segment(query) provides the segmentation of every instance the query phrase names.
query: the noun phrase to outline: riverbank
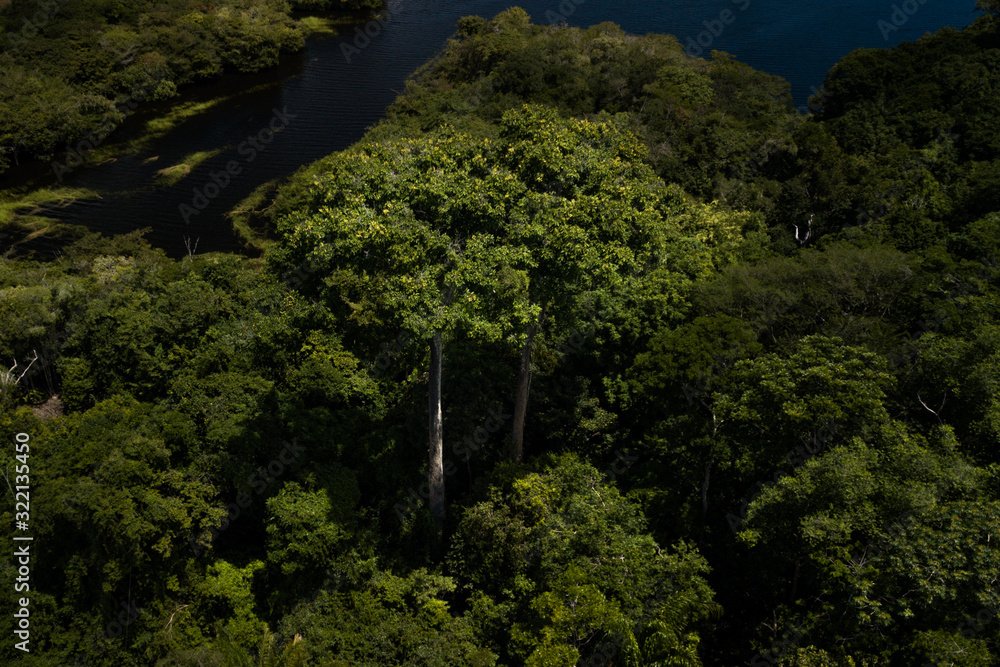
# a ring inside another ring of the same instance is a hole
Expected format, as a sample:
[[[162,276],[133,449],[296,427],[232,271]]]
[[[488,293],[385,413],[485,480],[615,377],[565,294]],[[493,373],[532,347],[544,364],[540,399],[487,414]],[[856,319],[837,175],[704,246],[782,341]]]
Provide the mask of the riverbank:
[[[248,239],[258,246],[260,224],[242,218],[243,202],[265,184],[287,178],[303,166],[352,145],[374,124],[386,117],[386,110],[406,88],[408,76],[437,54],[453,35],[460,17],[472,14],[495,15],[497,5],[481,0],[457,6],[435,0],[402,3],[376,27],[368,13],[309,18],[306,14],[294,16],[310,34],[302,51],[284,56],[276,67],[252,74],[232,73],[214,81],[184,88],[175,100],[143,103],[130,118],[61,183],[44,173],[51,170],[48,163],[17,170],[25,175],[17,182],[0,183],[0,189],[31,182],[40,188],[71,187],[99,192],[104,198],[75,202],[51,212],[56,221],[111,235],[150,226],[149,242],[178,257],[186,255],[183,236],[200,238],[199,251],[244,252]],[[795,106],[805,101],[798,91],[821,85],[825,71],[852,48],[886,44],[876,26],[882,13],[851,0],[858,12],[847,14],[822,6],[786,12],[773,0],[752,3],[712,44],[759,70],[781,74],[791,83]],[[690,34],[697,37],[712,11],[684,10],[671,0],[655,0],[648,4],[612,8],[586,2],[564,18],[571,25],[592,26],[612,20],[630,34],[673,33],[683,45]],[[906,24],[905,31],[922,33],[946,25],[962,26],[974,17],[969,10],[927,5]],[[261,132],[276,112],[285,110],[295,118],[250,165],[234,148]],[[185,220],[178,207],[186,205],[235,159],[243,169],[198,215]],[[521,3],[536,22],[544,21],[552,2],[531,0]],[[787,43],[796,58],[784,58],[771,46],[775,41]],[[455,98],[442,113],[468,107],[473,98]],[[156,172],[177,166],[169,181]],[[822,40],[805,40],[808,34],[828,35]],[[190,163],[190,156],[212,156]]]
[[[8,252],[14,247],[25,250],[67,242],[87,232],[89,226],[65,221],[61,219],[73,205],[86,200],[101,200],[98,189],[108,195],[111,190],[102,183],[90,188],[94,170],[111,169],[117,162],[134,159],[144,166],[156,167],[145,182],[129,189],[135,192],[180,185],[205,162],[232,147],[225,145],[190,151],[179,159],[159,154],[165,139],[200,118],[226,107],[240,106],[241,101],[271,91],[294,72],[305,48],[303,41],[302,50],[285,56],[272,68],[253,75],[230,72],[213,81],[192,83],[182,86],[171,99],[158,100],[151,90],[160,84],[160,78],[130,94],[119,107],[125,117],[120,121],[103,121],[80,140],[70,141],[49,159],[21,156],[16,167],[0,177],[0,244]],[[296,26],[310,41],[335,38],[344,28],[370,17],[370,12],[342,11],[327,14],[295,12],[292,16]],[[36,39],[44,40],[44,26],[40,26]],[[0,156],[14,154],[11,149],[0,152]],[[0,50],[0,60],[7,57]],[[0,146],[5,144],[0,133]]]
[[[81,188],[60,188],[42,188],[26,191],[10,190],[0,191],[0,247],[4,256],[18,247],[27,246],[42,239],[52,242],[61,243],[71,242],[86,233],[87,229],[83,226],[64,223],[50,216],[50,212],[84,200],[100,199],[100,194]]]

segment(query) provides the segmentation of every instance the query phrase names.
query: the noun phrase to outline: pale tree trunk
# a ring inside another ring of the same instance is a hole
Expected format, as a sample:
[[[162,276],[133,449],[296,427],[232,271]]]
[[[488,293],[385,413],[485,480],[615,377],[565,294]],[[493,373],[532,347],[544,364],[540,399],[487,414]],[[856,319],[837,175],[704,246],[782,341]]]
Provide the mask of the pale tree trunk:
[[[523,455],[524,428],[526,416],[531,374],[531,361],[533,340],[538,328],[538,323],[528,327],[526,331],[526,341],[522,350],[520,369],[514,407],[513,440],[510,455],[511,461],[520,462]]]
[[[442,383],[442,335],[440,331],[434,333],[431,343],[431,355],[428,391],[429,397],[429,464],[428,481],[430,500],[430,509],[439,533],[443,530],[445,518],[445,503],[443,461],[443,435],[441,391]]]

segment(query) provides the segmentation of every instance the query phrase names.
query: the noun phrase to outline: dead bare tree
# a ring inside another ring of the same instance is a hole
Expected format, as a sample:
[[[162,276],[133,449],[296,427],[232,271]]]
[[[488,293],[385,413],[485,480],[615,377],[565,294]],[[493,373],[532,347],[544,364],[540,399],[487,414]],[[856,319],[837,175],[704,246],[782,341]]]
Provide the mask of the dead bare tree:
[[[200,241],[200,237],[194,240],[193,245],[192,244],[191,237],[185,235],[183,238],[184,242],[188,255],[188,259],[193,262],[193,256],[197,249],[198,242]]]
[[[40,359],[37,351],[33,350],[33,358],[28,360],[28,364],[21,373],[21,374],[15,377],[15,374],[20,363],[15,359],[13,364],[8,371],[0,371],[0,394],[5,401],[9,397],[11,390],[18,385],[28,372],[34,363]]]

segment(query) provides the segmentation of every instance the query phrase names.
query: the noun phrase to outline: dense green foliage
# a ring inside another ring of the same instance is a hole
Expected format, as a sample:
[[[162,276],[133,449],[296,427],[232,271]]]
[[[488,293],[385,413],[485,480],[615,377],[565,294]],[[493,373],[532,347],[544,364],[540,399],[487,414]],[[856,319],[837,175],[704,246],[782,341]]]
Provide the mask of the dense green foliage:
[[[171,262],[135,234],[111,239],[86,237],[49,262],[10,256],[0,264],[0,357],[18,362],[0,377],[2,464],[13,470],[15,432],[31,434],[34,652],[21,662],[39,665],[778,665],[802,667],[1000,666],[1000,143],[1000,28],[990,3],[978,3],[989,12],[964,31],[946,30],[892,50],[855,52],[835,66],[809,117],[792,111],[786,84],[714,52],[710,60],[688,59],[672,36],[629,36],[608,23],[587,30],[536,26],[517,8],[492,19],[466,18],[444,52],[417,74],[383,121],[355,146],[303,168],[253,217],[268,247],[263,259],[211,254]],[[443,441],[435,451],[434,406],[442,410]],[[12,502],[4,509],[7,540],[14,536]],[[447,514],[432,513],[434,499],[446,500]]]
[[[375,9],[383,4],[375,0],[226,0],[220,3],[193,3],[183,0],[125,2],[121,0],[12,0],[0,9],[0,175],[25,158],[54,159],[70,169],[117,127],[127,114],[143,102],[171,99],[180,87],[221,76],[225,71],[254,72],[276,66],[281,54],[299,50],[305,45],[301,27],[291,14],[295,10]]]
[[[442,56],[425,67],[389,111],[389,129],[410,134],[445,122],[472,129],[497,121],[504,111],[523,102],[542,103],[570,115],[627,112],[632,129],[649,148],[649,162],[664,180],[681,184],[687,192],[707,199],[718,198],[740,205],[752,202],[768,192],[768,180],[756,171],[769,155],[792,149],[794,132],[804,120],[789,108],[791,99],[788,84],[779,78],[757,71],[722,54],[712,61],[690,60],[674,37],[661,35],[630,36],[613,24],[602,24],[585,31],[532,25],[525,12],[511,9],[490,22],[472,16],[459,22],[459,39],[452,41]]]

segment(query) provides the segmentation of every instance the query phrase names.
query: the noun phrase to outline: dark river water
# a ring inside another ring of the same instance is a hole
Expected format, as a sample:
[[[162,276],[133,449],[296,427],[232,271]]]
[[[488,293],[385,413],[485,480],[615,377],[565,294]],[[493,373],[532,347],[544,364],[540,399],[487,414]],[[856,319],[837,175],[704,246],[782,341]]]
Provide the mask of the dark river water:
[[[151,226],[150,241],[176,257],[185,255],[184,236],[198,240],[197,252],[241,250],[225,214],[260,184],[291,174],[296,168],[356,142],[403,88],[406,77],[441,49],[460,17],[475,14],[490,18],[510,5],[506,0],[392,0],[387,20],[367,46],[347,60],[341,47],[356,37],[352,26],[336,37],[310,38],[304,52],[288,59],[279,69],[259,75],[231,77],[222,82],[187,91],[181,100],[212,99],[226,94],[231,99],[184,123],[139,154],[98,167],[80,167],[65,178],[65,185],[97,190],[102,199],[82,201],[47,214],[109,235]],[[887,47],[945,26],[964,27],[975,19],[974,0],[651,0],[640,1],[574,0],[521,1],[537,24],[563,17],[570,25],[587,26],[610,20],[632,33],[672,33],[695,54],[699,48],[723,50],[757,68],[789,79],[797,104],[802,105],[836,60],[857,47]],[[155,170],[178,163],[190,153],[222,149],[174,186],[156,186]],[[286,126],[259,150],[245,141],[273,123]],[[138,113],[116,135],[125,137],[141,125]],[[228,180],[217,175],[236,164]],[[185,221],[182,205],[191,206]],[[213,184],[212,173],[225,187]]]

